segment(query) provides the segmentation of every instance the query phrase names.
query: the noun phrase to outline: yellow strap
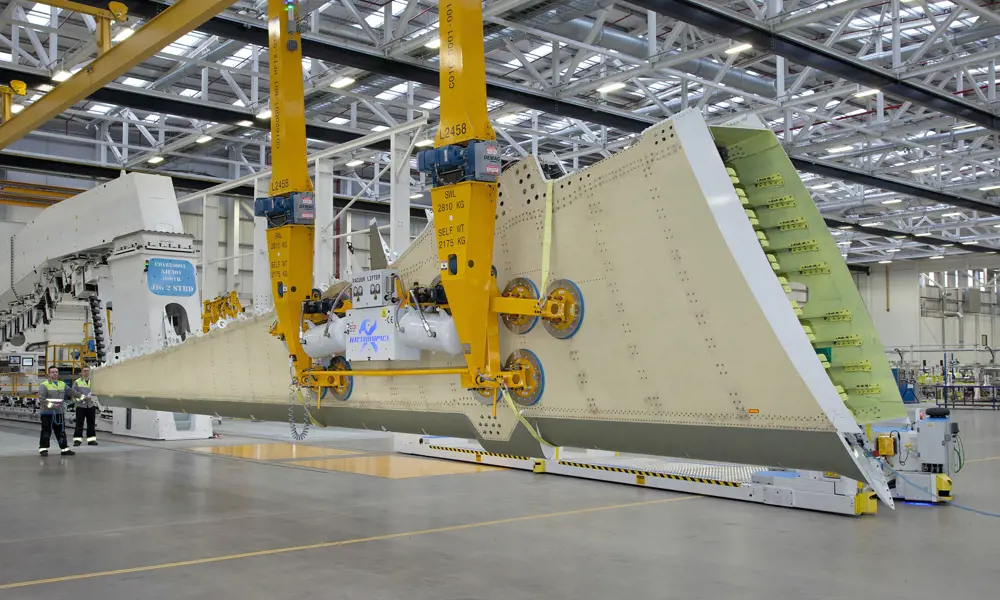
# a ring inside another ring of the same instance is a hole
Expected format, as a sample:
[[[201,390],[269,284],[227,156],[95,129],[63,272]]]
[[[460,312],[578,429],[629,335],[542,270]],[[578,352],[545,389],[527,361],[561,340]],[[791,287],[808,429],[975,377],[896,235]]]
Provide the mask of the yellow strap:
[[[508,391],[505,387],[501,387],[501,392],[506,403],[514,413],[516,419],[523,425],[524,425],[532,437],[542,445],[552,447],[553,445],[544,440],[530,423],[526,419],[521,413],[517,406],[512,399]]]
[[[539,292],[542,301],[544,301],[549,275],[551,249],[553,197],[553,180],[547,180],[546,185],[544,226],[543,233],[542,264],[541,287]]]

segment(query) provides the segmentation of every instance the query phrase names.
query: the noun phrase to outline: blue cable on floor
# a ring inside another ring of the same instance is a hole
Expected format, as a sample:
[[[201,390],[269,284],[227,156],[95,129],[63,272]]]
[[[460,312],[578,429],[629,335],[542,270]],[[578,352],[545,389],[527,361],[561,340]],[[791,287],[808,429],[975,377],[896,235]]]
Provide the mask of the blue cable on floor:
[[[942,502],[956,508],[985,516],[1000,518],[1000,513],[995,513],[958,504],[951,500],[943,500]],[[915,484],[904,476],[898,471],[894,469],[884,461],[881,463],[891,472],[906,483],[932,497],[936,497],[937,494],[924,487]],[[873,458],[878,458],[873,456]]]

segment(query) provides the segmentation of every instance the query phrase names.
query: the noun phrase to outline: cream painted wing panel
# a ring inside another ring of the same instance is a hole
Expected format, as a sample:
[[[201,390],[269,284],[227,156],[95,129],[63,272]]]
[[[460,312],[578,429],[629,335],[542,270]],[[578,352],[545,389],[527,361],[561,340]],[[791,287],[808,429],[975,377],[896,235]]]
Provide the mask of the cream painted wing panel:
[[[579,285],[587,305],[583,327],[571,340],[556,340],[540,325],[524,336],[502,330],[502,355],[524,347],[538,354],[545,371],[546,388],[541,401],[523,412],[552,443],[719,460],[834,470],[873,480],[881,478],[848,456],[845,441],[860,432],[821,367],[761,249],[701,116],[692,110],[647,130],[631,147],[580,172],[554,181],[551,278],[569,278]],[[278,416],[288,397],[288,362],[282,345],[267,334],[270,316],[236,324],[168,350],[99,370],[94,377],[95,393],[136,406],[242,415],[251,410]],[[453,435],[459,423],[482,441],[515,440],[516,421],[508,410],[495,415],[473,394],[459,387],[457,377],[432,377],[354,378],[354,393],[347,402],[324,401],[316,417],[326,423]],[[540,286],[545,183],[536,161],[527,158],[504,170],[498,208],[495,259],[501,289],[512,277],[528,277]],[[438,273],[433,227],[428,227],[395,263],[407,285],[429,283]],[[418,366],[457,365],[460,360],[425,353]],[[156,372],[191,373],[165,381],[148,376],[155,364]],[[374,363],[353,368],[381,368]]]

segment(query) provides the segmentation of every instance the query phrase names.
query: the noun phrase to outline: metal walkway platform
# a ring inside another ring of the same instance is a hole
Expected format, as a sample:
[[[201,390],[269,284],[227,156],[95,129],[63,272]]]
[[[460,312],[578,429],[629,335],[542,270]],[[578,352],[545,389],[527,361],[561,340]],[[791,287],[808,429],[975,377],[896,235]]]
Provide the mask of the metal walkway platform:
[[[397,452],[428,457],[479,463],[516,469],[666,490],[853,516],[876,512],[877,503],[874,492],[865,489],[856,481],[830,473],[775,470],[760,466],[704,462],[662,457],[617,454],[612,452],[563,448],[556,449],[551,458],[543,459],[486,452],[476,441],[442,437],[395,434],[394,447]]]

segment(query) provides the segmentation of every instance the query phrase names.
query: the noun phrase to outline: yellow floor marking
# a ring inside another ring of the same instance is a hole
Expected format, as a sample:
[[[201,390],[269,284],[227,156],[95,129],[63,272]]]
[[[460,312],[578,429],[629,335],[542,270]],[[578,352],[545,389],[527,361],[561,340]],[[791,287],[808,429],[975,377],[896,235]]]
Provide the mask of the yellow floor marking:
[[[246,445],[193,447],[185,449],[195,452],[246,459],[267,460],[275,460],[312,458],[358,454],[365,454],[363,452],[297,444],[279,443],[271,444],[252,444]]]
[[[504,469],[498,467],[460,462],[388,455],[301,461],[292,461],[285,464],[394,479],[413,478],[429,476],[477,473]]]
[[[980,462],[996,460],[1000,459],[1000,456],[995,456],[991,457],[981,458],[975,459],[967,460],[964,462],[969,463]]]
[[[12,589],[39,585],[169,569],[296,552],[310,550],[345,546],[369,542],[382,541],[407,537],[464,530],[557,517],[587,514],[605,511],[662,504],[698,498],[695,494],[661,499],[531,515],[414,531],[345,540],[251,552],[123,569],[105,571],[5,584],[0,584],[0,590]]]

